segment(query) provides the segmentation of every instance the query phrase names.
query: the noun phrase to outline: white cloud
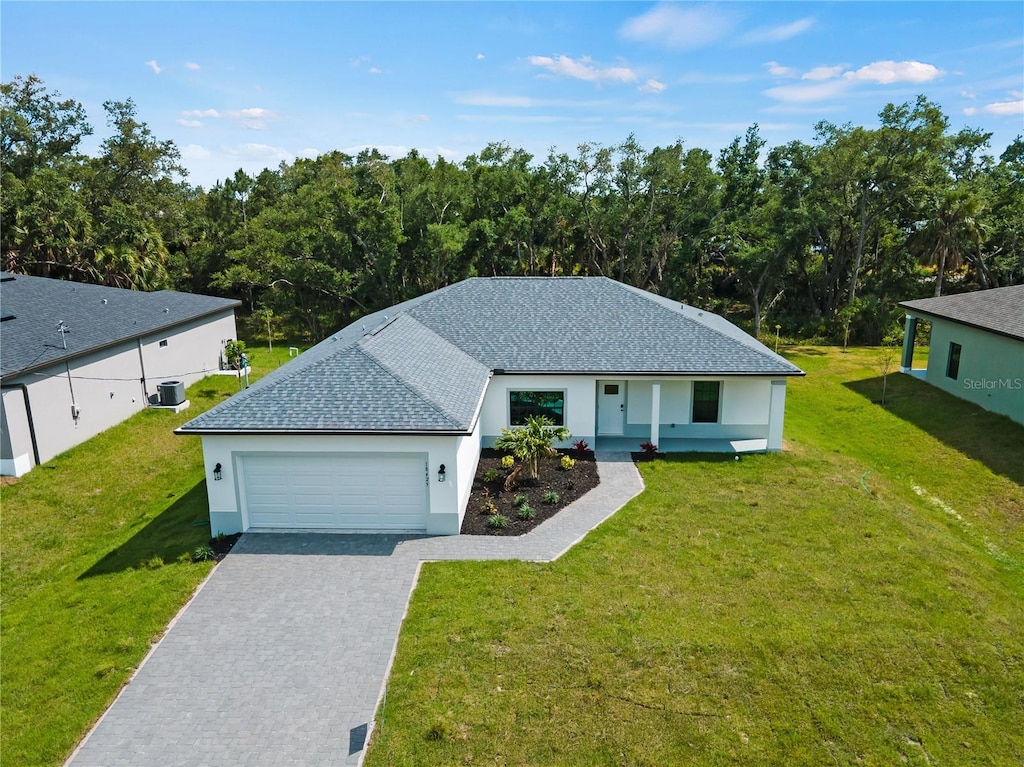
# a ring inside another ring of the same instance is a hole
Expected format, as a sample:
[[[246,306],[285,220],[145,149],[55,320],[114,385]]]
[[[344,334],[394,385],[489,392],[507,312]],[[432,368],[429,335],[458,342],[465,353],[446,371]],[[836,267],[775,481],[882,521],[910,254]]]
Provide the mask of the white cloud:
[[[271,163],[290,162],[294,159],[295,155],[284,148],[258,143],[247,143],[225,148],[226,153],[233,157],[246,161]]]
[[[796,77],[797,71],[795,68],[784,66],[774,61],[770,61],[764,65],[772,76],[784,78]]]
[[[928,82],[942,76],[946,72],[930,64],[910,60],[901,62],[886,60],[872,63],[857,70],[846,72],[843,76],[848,80],[874,82],[880,84],[890,84],[900,82],[921,83]]]
[[[189,61],[185,63],[185,67],[189,70],[194,71],[198,71],[202,68],[198,63]]]
[[[819,81],[832,79],[839,76],[843,72],[844,68],[841,64],[836,66],[820,66],[813,68],[802,75],[801,80]]]
[[[1024,115],[1024,100],[1018,100],[1016,101],[994,102],[983,107],[983,111],[987,113],[1001,116],[1016,115]]]
[[[200,127],[199,118],[217,119],[226,118],[238,121],[246,128],[252,130],[264,130],[267,126],[265,120],[280,119],[280,114],[272,110],[261,108],[247,108],[239,110],[231,110],[222,113],[215,109],[193,110],[182,111],[181,115],[186,120],[179,120],[178,123],[187,127]]]
[[[475,58],[478,60],[483,60],[487,57],[482,53],[478,53]]]
[[[554,74],[596,83],[607,81],[611,82],[628,83],[636,82],[638,78],[636,72],[627,67],[610,67],[602,69],[594,66],[590,57],[585,56],[577,60],[564,55],[560,55],[556,58],[541,56],[532,56],[529,60],[532,65],[541,67]]]
[[[146,62],[146,66],[150,68],[155,74],[159,75],[163,70],[158,64],[155,59]]]
[[[380,74],[381,72],[380,68],[375,67],[371,67],[368,71],[369,73],[374,74]]]
[[[370,58],[367,56],[360,56],[349,59],[349,65],[352,67],[357,68],[365,64],[370,62]]]
[[[968,115],[966,116],[971,116],[977,113],[978,109],[975,107],[967,107],[963,109],[963,114]]]
[[[430,121],[430,117],[425,114],[419,114],[407,118],[403,118],[401,121],[405,123],[425,123]]]
[[[240,110],[227,111],[227,116],[233,119],[245,120],[246,119],[277,118],[279,115],[275,112],[262,108],[247,108]]]
[[[315,148],[305,148],[298,150],[295,156],[310,159],[314,159],[320,155],[320,151]]]
[[[194,144],[189,144],[181,148],[182,159],[194,161],[201,161],[209,159],[212,155],[211,151],[200,145]]]
[[[971,99],[977,99],[977,94],[973,91],[968,89],[966,90],[961,90],[959,95],[964,98]]]
[[[639,91],[659,94],[667,89],[667,85],[664,83],[654,79],[648,79],[645,83],[638,88]]]
[[[811,85],[801,84],[782,85],[768,89],[763,94],[780,101],[790,103],[800,103],[831,99],[843,93],[850,86],[847,80],[834,80]]]
[[[682,7],[672,4],[661,4],[644,13],[626,21],[620,29],[620,35],[628,40],[653,43],[676,49],[698,48],[709,45],[722,38],[734,28],[737,18],[734,14],[712,6],[692,7]]]
[[[753,30],[742,37],[741,42],[746,43],[781,42],[797,36],[811,29],[815,23],[815,19],[807,17],[787,24],[770,27],[763,27]]]

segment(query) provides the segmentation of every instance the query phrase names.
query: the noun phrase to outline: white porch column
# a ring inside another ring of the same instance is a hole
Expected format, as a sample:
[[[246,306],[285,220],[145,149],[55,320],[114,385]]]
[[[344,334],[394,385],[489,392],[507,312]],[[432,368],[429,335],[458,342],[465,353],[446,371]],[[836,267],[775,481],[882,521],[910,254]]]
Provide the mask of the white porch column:
[[[786,379],[781,380],[772,380],[771,385],[770,412],[769,417],[767,451],[780,451],[782,447],[782,440],[786,391]]]
[[[660,433],[660,382],[652,382],[651,426],[651,435],[650,440],[653,445],[659,445]]]

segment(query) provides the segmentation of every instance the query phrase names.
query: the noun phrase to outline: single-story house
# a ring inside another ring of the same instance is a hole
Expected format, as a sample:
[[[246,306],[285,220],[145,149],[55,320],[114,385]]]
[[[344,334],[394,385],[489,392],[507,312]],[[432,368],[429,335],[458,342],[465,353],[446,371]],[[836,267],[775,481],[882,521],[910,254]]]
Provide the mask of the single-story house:
[[[781,450],[786,379],[803,372],[721,317],[608,279],[597,277],[529,278],[495,277],[466,280],[357,320],[250,387],[185,424],[176,433],[202,435],[212,533],[267,529],[330,529],[458,534],[466,508],[481,447],[491,446],[503,428],[521,425],[529,414],[542,413],[599,449],[634,449],[648,439],[663,449]]]
[[[186,386],[220,369],[224,341],[235,338],[234,300],[170,291],[142,292],[47,278],[0,273],[0,384],[2,427],[0,434],[0,474],[19,476],[143,409],[160,396],[162,383],[176,382]]]
[[[923,377],[928,383],[990,411],[1005,415],[1024,425],[1024,284],[974,292],[901,302],[899,306],[907,311],[901,363],[901,372],[914,374],[913,361],[914,345],[918,320],[931,322],[928,363]]]

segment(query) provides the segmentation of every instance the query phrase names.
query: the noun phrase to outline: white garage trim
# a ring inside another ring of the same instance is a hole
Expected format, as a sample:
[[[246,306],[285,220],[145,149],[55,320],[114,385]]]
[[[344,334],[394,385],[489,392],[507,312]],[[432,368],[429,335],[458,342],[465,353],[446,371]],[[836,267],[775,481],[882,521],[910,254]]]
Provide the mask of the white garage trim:
[[[427,526],[429,467],[427,453],[289,452],[266,452],[235,454],[237,485],[244,530],[278,529],[293,530],[397,531],[424,532]]]

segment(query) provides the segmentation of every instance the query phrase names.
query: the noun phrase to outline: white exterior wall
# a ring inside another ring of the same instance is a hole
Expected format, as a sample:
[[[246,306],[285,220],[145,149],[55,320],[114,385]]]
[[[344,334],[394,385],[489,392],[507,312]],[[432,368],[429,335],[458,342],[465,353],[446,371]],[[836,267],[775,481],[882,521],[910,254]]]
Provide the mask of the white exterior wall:
[[[148,396],[157,393],[158,384],[166,380],[180,380],[190,385],[218,369],[222,339],[235,338],[235,324],[233,308],[221,313],[187,323],[162,333],[126,341],[4,382],[4,386],[23,383],[27,386],[40,460],[45,462],[109,428],[148,406]],[[22,391],[4,388],[4,420],[6,429],[7,409],[11,408],[10,446],[4,445],[2,472],[22,474],[34,465]],[[69,347],[74,350],[74,333],[68,336]],[[72,402],[79,410],[77,421],[72,414]],[[168,339],[167,347],[159,348],[159,341]],[[26,454],[29,458],[28,466],[24,466]]]
[[[165,381],[180,380],[187,386],[218,370],[223,341],[236,339],[236,329],[233,309],[222,314],[192,321],[167,332],[145,337],[141,342],[142,359],[147,383],[147,395],[158,393],[158,385]],[[167,341],[166,347],[160,347],[160,341]]]
[[[565,390],[564,422],[575,439],[593,440],[596,430],[596,376],[541,376],[519,375],[494,375],[491,379],[484,400],[480,417],[480,433],[485,444],[490,444],[494,437],[500,435],[501,429],[510,427],[509,412],[509,392],[513,390]],[[567,447],[571,441],[560,446]]]
[[[40,460],[45,462],[127,418],[147,406],[141,385],[137,347],[134,341],[69,361],[68,367],[62,362],[19,378],[17,382],[27,384]],[[21,446],[12,446],[15,452],[31,452],[31,442]],[[72,402],[79,408],[79,418],[73,418]]]
[[[249,435],[206,435],[202,437],[212,535],[222,532],[227,534],[247,529],[249,524],[240,472],[241,458],[250,453],[422,453],[426,456],[428,493],[427,534],[458,534],[475,472],[477,456],[470,455],[470,447],[478,454],[480,442],[471,436],[381,435]],[[437,482],[437,471],[442,463],[446,466],[446,482]],[[222,464],[222,481],[215,481],[213,473],[216,463]]]
[[[771,406],[772,392],[770,379],[742,379],[733,378],[724,380],[721,396],[721,424],[768,424]]]

